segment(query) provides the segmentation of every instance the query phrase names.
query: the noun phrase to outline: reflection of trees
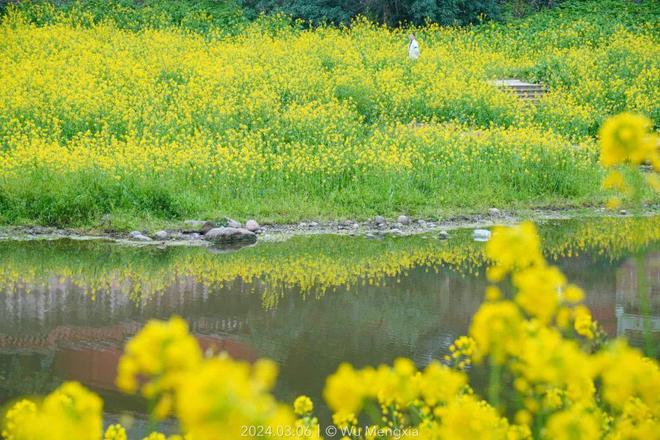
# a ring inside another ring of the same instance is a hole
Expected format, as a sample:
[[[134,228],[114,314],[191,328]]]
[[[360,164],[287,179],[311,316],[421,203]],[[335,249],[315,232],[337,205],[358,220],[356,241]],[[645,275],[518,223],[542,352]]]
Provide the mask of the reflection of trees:
[[[591,256],[582,255],[571,258],[562,258],[556,262],[569,281],[581,287],[585,290],[585,303],[590,309],[594,317],[610,336],[616,336],[616,317],[614,311],[616,281],[615,276],[615,268],[621,263],[617,260],[612,262],[608,259]]]
[[[646,285],[647,311],[650,316],[646,317],[650,326],[652,337],[656,343],[660,342],[660,253],[649,253],[642,261],[642,271],[635,259],[629,258],[622,264],[616,272],[616,316],[617,322],[616,335],[625,336],[637,343],[641,343],[644,328],[645,312],[639,295],[644,295],[640,290],[641,285]],[[644,283],[640,283],[640,275],[645,277]]]
[[[449,269],[442,269],[438,274],[420,268],[410,272],[398,282],[393,279],[381,287],[370,286],[353,290],[340,290],[317,301],[298,301],[295,295],[287,296],[267,319],[249,319],[253,343],[265,353],[282,363],[283,367],[281,386],[295,390],[307,389],[320,394],[323,378],[332,372],[341,361],[348,361],[359,366],[389,362],[400,355],[410,357],[422,364],[444,352],[451,341],[467,329],[471,315],[478,307],[485,282],[480,279],[469,278]]]
[[[48,354],[31,352],[23,353],[24,354],[14,352],[4,353],[0,352],[0,395],[6,399],[20,396],[41,395],[48,393],[54,389],[61,382],[54,376],[53,367],[53,358],[52,353]]]

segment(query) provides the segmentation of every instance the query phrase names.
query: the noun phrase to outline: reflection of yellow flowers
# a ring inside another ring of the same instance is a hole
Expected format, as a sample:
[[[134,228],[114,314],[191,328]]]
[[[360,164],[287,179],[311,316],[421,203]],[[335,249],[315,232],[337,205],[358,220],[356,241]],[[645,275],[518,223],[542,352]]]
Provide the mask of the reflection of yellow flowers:
[[[603,125],[600,131],[601,152],[600,156],[602,164],[607,167],[619,164],[628,163],[637,164],[647,160],[652,161],[656,154],[656,137],[650,135],[649,131],[652,125],[651,121],[646,117],[629,113],[622,113],[607,120]]]
[[[381,285],[406,274],[409,269],[419,266],[435,269],[440,266],[465,273],[478,273],[484,264],[484,246],[456,233],[454,240],[442,241],[411,238],[381,242],[357,240],[343,237],[317,237],[295,238],[282,243],[268,243],[237,253],[211,255],[203,250],[178,248],[168,250],[169,259],[158,259],[139,250],[104,248],[87,248],[85,256],[77,259],[62,258],[57,251],[47,252],[38,247],[30,247],[28,252],[15,252],[15,245],[4,247],[0,244],[0,290],[8,294],[23,290],[24,286],[47,285],[52,278],[76,286],[92,298],[118,284],[135,301],[150,301],[184,279],[212,289],[224,286],[239,278],[253,292],[262,293],[264,308],[273,308],[292,285],[305,296],[314,291],[317,298],[341,286],[355,290],[368,285]],[[555,258],[575,256],[586,252],[612,259],[636,252],[651,243],[660,239],[660,224],[655,217],[604,218],[580,221],[576,228],[567,224],[559,235],[552,228],[543,244],[543,253]],[[504,238],[510,234],[520,234],[520,230],[493,236],[503,250],[507,245]],[[503,294],[492,286],[486,292],[498,298]],[[109,250],[117,257],[108,261],[105,254]],[[502,269],[489,269],[489,276]],[[492,259],[497,264],[500,256]]]

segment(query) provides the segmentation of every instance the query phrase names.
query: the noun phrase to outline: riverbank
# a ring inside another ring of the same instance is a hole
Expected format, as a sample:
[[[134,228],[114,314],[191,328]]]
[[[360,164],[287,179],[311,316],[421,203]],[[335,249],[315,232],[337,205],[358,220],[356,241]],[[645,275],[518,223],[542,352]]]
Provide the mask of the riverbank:
[[[660,216],[660,206],[651,206],[633,213],[626,210],[609,211],[602,208],[562,209],[545,209],[506,211],[493,208],[484,213],[448,215],[442,218],[419,218],[404,216],[389,218],[378,216],[364,221],[352,220],[318,221],[312,220],[295,223],[267,223],[260,224],[255,220],[249,225],[228,218],[221,221],[197,220],[188,220],[164,229],[145,229],[127,232],[92,229],[87,230],[37,226],[10,226],[0,227],[0,240],[55,240],[59,239],[111,241],[122,245],[167,247],[174,246],[211,246],[231,249],[253,244],[253,240],[227,240],[221,243],[211,240],[205,240],[204,232],[214,228],[226,228],[242,230],[248,225],[258,241],[282,241],[297,236],[322,235],[342,235],[377,239],[387,236],[405,236],[436,233],[439,238],[449,238],[452,230],[470,228],[487,228],[497,225],[508,225],[527,220],[541,223],[545,221],[597,218],[620,218]]]

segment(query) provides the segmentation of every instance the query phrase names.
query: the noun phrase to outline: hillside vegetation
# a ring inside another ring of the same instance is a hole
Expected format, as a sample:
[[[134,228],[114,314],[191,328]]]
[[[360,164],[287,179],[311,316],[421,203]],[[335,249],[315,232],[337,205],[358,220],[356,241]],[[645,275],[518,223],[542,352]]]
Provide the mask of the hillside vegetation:
[[[289,221],[305,218],[366,217],[375,214],[437,216],[447,212],[480,210],[487,207],[578,206],[601,203],[607,196],[599,186],[604,173],[598,162],[595,135],[605,117],[626,110],[644,114],[660,125],[660,43],[657,11],[651,2],[574,2],[518,20],[465,27],[443,27],[434,23],[415,28],[421,47],[421,59],[412,63],[406,56],[408,28],[387,28],[358,18],[348,27],[321,26],[310,28],[273,14],[248,22],[242,11],[223,4],[232,25],[203,9],[181,15],[154,14],[148,19],[144,8],[133,14],[103,14],[83,3],[61,8],[47,3],[7,6],[0,28],[0,221],[13,224],[28,223],[91,227],[110,214],[116,229],[145,222],[233,216]],[[488,80],[514,77],[545,84],[550,92],[536,105],[493,87]]]

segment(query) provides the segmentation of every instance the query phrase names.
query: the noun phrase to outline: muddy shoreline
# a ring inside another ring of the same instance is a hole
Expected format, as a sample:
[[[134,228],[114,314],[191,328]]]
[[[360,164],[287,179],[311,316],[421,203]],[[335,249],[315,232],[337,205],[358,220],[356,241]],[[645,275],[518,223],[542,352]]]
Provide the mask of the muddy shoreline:
[[[403,236],[436,233],[446,237],[448,231],[466,228],[487,228],[497,225],[513,224],[526,220],[532,220],[538,222],[587,218],[624,218],[634,216],[660,216],[660,206],[633,213],[623,210],[612,212],[601,208],[577,210],[551,209],[543,209],[520,212],[510,212],[493,209],[483,214],[457,215],[435,220],[407,218],[408,222],[403,223],[395,219],[378,218],[365,221],[354,221],[350,220],[319,222],[315,221],[306,221],[293,224],[262,224],[257,234],[259,241],[282,241],[296,236],[325,235],[329,234],[371,238],[380,238],[386,236]],[[0,226],[0,241],[53,240],[65,239],[80,240],[97,240],[133,246],[155,246],[159,247],[178,246],[217,246],[217,243],[205,240],[203,234],[184,229],[167,229],[167,239],[160,239],[154,235],[156,231],[141,231],[150,238],[150,242],[131,239],[131,234],[126,232],[96,231],[86,231],[38,226]],[[231,243],[226,243],[227,247],[233,247]]]

